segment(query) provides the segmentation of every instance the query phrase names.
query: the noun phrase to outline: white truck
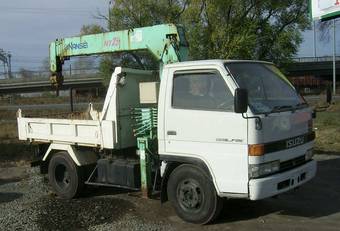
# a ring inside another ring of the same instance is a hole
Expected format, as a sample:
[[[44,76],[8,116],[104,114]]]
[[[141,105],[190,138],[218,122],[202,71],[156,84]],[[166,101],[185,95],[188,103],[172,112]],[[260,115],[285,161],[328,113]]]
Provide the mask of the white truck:
[[[219,215],[222,205],[221,198],[242,198],[252,200],[259,200],[271,197],[290,190],[302,185],[314,177],[316,173],[316,162],[312,159],[314,139],[312,110],[298,94],[292,85],[272,63],[256,61],[206,60],[173,63],[162,66],[161,80],[154,72],[117,67],[112,75],[102,111],[98,112],[92,109],[90,113],[92,120],[75,120],[36,118],[26,118],[18,111],[18,123],[19,139],[39,143],[41,158],[40,162],[42,173],[48,173],[51,185],[60,197],[69,199],[80,194],[84,184],[120,187],[139,190],[145,183],[145,179],[149,181],[147,190],[160,192],[162,202],[169,199],[179,217],[188,222],[203,224],[210,222]],[[156,114],[153,120],[156,129],[152,144],[144,149],[137,143],[136,130],[131,128],[135,118],[131,114],[131,108],[156,108]],[[145,176],[145,159],[150,161],[149,178]]]

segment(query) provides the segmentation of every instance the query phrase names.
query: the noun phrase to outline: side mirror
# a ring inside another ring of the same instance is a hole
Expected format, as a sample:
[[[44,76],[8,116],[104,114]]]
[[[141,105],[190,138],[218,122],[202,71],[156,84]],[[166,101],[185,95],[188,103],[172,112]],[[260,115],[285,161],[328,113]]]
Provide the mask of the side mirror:
[[[238,88],[235,90],[234,99],[234,109],[236,113],[243,113],[247,112],[248,104],[248,93],[247,89]]]

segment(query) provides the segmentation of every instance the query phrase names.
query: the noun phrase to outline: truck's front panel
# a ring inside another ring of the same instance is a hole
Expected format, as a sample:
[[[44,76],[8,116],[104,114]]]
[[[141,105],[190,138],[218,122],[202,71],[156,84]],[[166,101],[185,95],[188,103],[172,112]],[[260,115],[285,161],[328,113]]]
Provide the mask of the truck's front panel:
[[[257,143],[250,142],[248,151],[249,155],[249,195],[250,199],[255,200],[261,199],[287,191],[300,185],[306,182],[315,176],[316,170],[316,162],[312,160],[315,134],[307,128],[309,119],[298,122],[295,121],[295,126],[300,127],[305,126],[305,129],[300,130],[299,134],[294,134],[294,131],[290,136],[287,132],[282,132],[282,136],[278,138],[278,132],[281,130],[276,131],[266,130],[265,127],[267,127],[280,117],[284,118],[288,121],[292,121],[297,114],[305,112],[297,112],[287,114],[287,113],[278,114],[261,118],[263,128],[260,130],[250,130],[254,126],[249,126],[249,140],[253,140],[262,141]],[[257,152],[252,147],[262,147]],[[273,136],[279,139],[275,140],[270,139]],[[256,123],[254,120],[248,124]],[[272,132],[272,136],[269,135],[268,132]],[[291,128],[290,130],[295,130]]]
[[[249,105],[250,109],[247,114],[250,118],[248,120],[248,144],[249,178],[249,199],[256,200],[266,198],[287,191],[300,185],[306,182],[315,176],[316,170],[316,163],[312,160],[315,135],[312,128],[312,112],[304,100],[298,95],[293,87],[288,81],[272,64],[251,62],[237,62],[226,64],[227,68],[239,86],[248,90]]]

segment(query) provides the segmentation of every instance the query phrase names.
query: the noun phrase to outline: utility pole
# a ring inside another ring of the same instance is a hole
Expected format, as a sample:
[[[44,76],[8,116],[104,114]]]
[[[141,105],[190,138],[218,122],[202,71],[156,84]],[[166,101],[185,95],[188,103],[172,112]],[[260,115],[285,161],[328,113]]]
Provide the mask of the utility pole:
[[[333,95],[337,94],[336,93],[336,26],[335,19],[333,19]]]
[[[108,23],[109,31],[112,31],[111,17],[112,1],[110,0],[109,3],[109,7],[108,11],[109,9],[108,16]]]
[[[7,73],[7,77],[10,78],[11,78],[11,54],[8,52],[6,52],[2,49],[0,49],[0,61],[4,63],[3,64],[4,72]]]
[[[11,55],[12,54],[8,53],[8,79],[12,78],[11,67]]]
[[[316,49],[316,24],[314,20],[313,22],[313,40],[314,50],[314,54],[313,55],[316,60],[316,52],[317,54]]]

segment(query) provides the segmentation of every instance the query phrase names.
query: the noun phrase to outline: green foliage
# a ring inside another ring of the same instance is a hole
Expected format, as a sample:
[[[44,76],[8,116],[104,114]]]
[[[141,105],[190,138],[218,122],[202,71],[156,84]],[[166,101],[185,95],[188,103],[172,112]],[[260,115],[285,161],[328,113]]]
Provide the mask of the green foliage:
[[[299,46],[302,41],[301,32],[309,27],[307,8],[308,1],[302,0],[276,1],[270,0],[148,0],[115,0],[108,19],[109,29],[113,31],[166,23],[184,24],[190,47],[190,58],[195,59],[255,59],[271,61],[278,64],[287,63],[297,52]],[[132,67],[136,63],[153,63],[152,67],[157,61],[146,61],[144,54],[135,54],[131,56],[125,54],[125,64]],[[106,68],[110,65],[102,64]]]
[[[313,126],[317,128],[316,133],[317,136],[316,141],[316,147],[317,151],[325,153],[331,153],[339,155],[340,153],[340,136],[338,135],[340,131],[340,120],[338,119],[340,116],[340,104],[335,104],[326,109],[327,110],[317,112],[317,116]]]
[[[307,1],[299,0],[283,1],[261,0],[263,1],[237,0],[208,0],[204,1],[200,0],[193,0],[183,16],[183,23],[186,27],[188,31],[188,38],[190,45],[190,54],[195,59],[207,59],[211,58],[234,59],[256,59],[272,61],[276,63],[287,62],[297,51],[298,47],[302,40],[300,31],[306,29],[309,25],[307,13]]]
[[[114,60],[113,55],[104,55],[100,63],[99,68],[100,76],[103,76],[104,78],[104,85],[107,86],[108,86],[112,74],[116,65],[114,64]]]
[[[168,23],[180,23],[181,18],[180,17],[189,4],[189,1],[175,0],[143,0],[139,1],[131,0],[115,0],[109,19],[110,19],[111,31],[140,27],[148,26],[157,24]]]
[[[99,25],[95,24],[92,24],[88,25],[83,25],[80,31],[80,35],[87,35],[100,33],[105,32],[105,29]]]
[[[187,31],[187,35],[190,46],[190,54],[193,59],[211,59],[215,58],[230,59],[258,59],[272,61],[279,64],[284,63],[291,60],[292,56],[296,53],[299,45],[302,41],[301,32],[309,26],[307,11],[307,1],[303,0],[278,1],[268,0],[162,0],[158,1],[154,0],[144,0],[140,1],[128,0],[116,0],[112,10],[110,18],[112,29],[116,30],[146,26],[162,23],[180,23],[184,25]]]

